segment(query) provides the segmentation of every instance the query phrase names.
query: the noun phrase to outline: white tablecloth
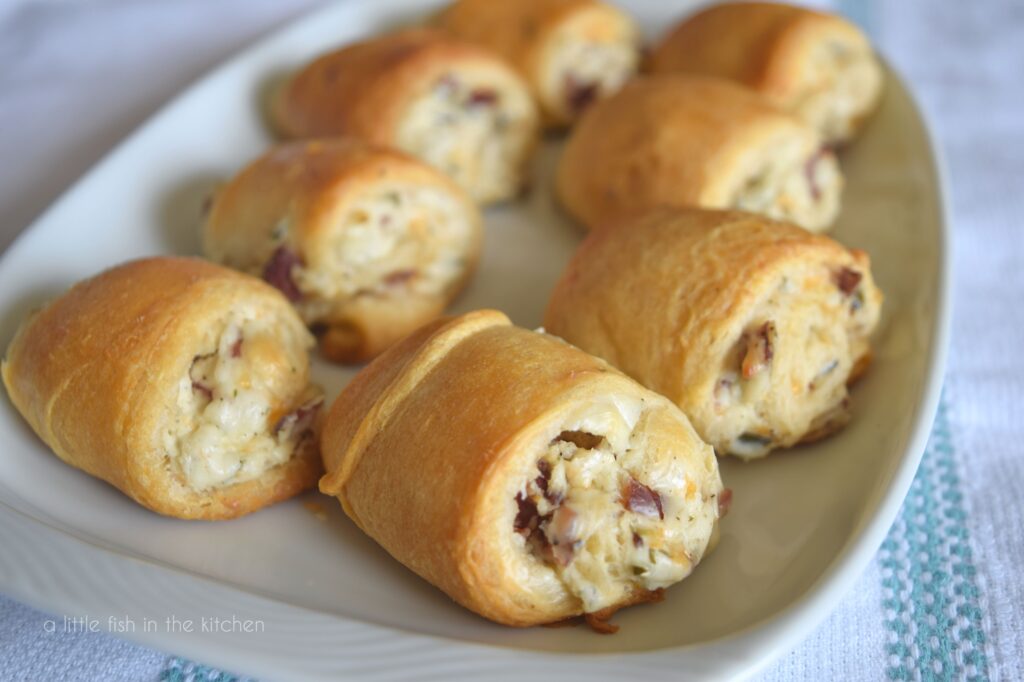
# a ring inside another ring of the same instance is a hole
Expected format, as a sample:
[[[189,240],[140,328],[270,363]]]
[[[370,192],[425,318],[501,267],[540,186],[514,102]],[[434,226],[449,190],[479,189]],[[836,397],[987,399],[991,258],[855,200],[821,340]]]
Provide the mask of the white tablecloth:
[[[763,679],[1021,679],[1024,675],[1024,449],[1024,369],[1014,349],[1024,335],[1024,229],[1019,224],[1024,211],[1024,4],[1018,0],[837,0],[833,4],[863,25],[911,84],[931,116],[951,166],[956,251],[955,328],[943,402],[929,449],[904,509],[874,562],[828,620],[805,642],[766,670]],[[317,3],[311,0],[7,0],[0,3],[0,242],[2,247],[119,140],[195,78],[248,43]],[[225,680],[229,675],[103,634],[48,634],[42,624],[49,617],[0,595],[0,680]]]

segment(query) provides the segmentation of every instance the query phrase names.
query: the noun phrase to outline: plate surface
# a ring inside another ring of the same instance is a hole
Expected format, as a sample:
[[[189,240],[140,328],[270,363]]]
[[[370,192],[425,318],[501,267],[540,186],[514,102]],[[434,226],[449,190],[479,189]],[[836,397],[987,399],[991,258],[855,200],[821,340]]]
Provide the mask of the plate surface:
[[[314,493],[233,522],[203,523],[165,519],[140,508],[110,487],[60,463],[30,431],[6,400],[0,415],[5,453],[0,462],[0,546],[18,550],[0,552],[0,590],[57,613],[133,621],[130,638],[244,673],[273,677],[392,679],[426,674],[453,679],[548,677],[724,677],[751,673],[791,647],[824,617],[861,572],[891,524],[921,457],[937,402],[948,333],[949,242],[939,167],[924,123],[905,87],[889,72],[884,102],[860,139],[840,156],[848,180],[843,210],[833,237],[871,253],[876,280],[887,296],[872,371],[854,388],[852,424],[837,437],[748,464],[726,459],[721,468],[735,500],[718,549],[660,605],[631,608],[615,618],[623,630],[614,637],[599,637],[582,628],[514,630],[496,626],[465,611],[394,561],[355,528],[332,500]],[[262,94],[274,80],[322,50],[421,16],[430,6],[409,0],[369,0],[329,6],[265,40],[200,81],[124,142],[21,236],[0,261],[0,342],[6,345],[24,314],[82,278],[129,258],[161,253],[197,254],[200,204],[212,186],[262,151],[270,141],[260,113]],[[560,142],[549,138],[534,163],[534,190],[525,201],[487,211],[485,253],[478,276],[454,310],[497,307],[526,328],[538,326],[551,288],[582,234],[556,208],[549,188]],[[695,3],[622,2],[651,34]],[[334,396],[353,373],[318,361],[315,376]],[[203,630],[202,617],[261,621],[258,632]],[[191,633],[166,622],[171,617],[195,624]]]

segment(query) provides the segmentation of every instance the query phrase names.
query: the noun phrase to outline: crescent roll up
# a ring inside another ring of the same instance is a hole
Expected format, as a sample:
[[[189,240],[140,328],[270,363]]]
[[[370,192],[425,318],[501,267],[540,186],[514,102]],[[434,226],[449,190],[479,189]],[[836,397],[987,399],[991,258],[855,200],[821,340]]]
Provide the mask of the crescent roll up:
[[[153,258],[124,264],[79,283],[25,321],[10,344],[1,371],[11,401],[43,441],[65,462],[109,483],[154,512],[186,519],[225,519],[240,516],[289,497],[313,485],[321,472],[316,435],[322,391],[310,384],[307,349],[314,341],[282,294],[257,279],[197,259]]]
[[[557,172],[557,193],[568,212],[589,228],[661,205],[745,210],[796,223],[811,231],[828,230],[838,212],[843,181],[836,158],[814,131],[766,102],[760,95],[727,81],[696,76],[662,75],[635,79],[612,97],[594,104],[574,129],[568,141]]]
[[[319,57],[292,77],[275,97],[272,114],[281,133],[289,137],[351,136],[403,150],[442,170],[479,202],[486,203],[515,197],[523,187],[525,167],[539,136],[539,118],[527,85],[512,68],[488,51],[431,29],[410,29],[363,41]]]
[[[555,127],[570,125],[589,103],[618,90],[636,71],[639,63],[640,41],[638,29],[628,15],[614,7],[598,0],[456,0],[439,16],[438,25],[449,33],[493,50],[515,66],[530,85],[548,124]]]
[[[869,41],[858,27],[838,16],[795,6],[763,2],[739,2],[712,6],[682,21],[651,53],[649,65],[652,72],[702,74],[730,79],[757,90],[783,109],[792,113],[819,131],[829,144],[840,143],[852,137],[878,104],[883,84],[882,72]]]
[[[203,249],[207,258],[264,278],[284,293],[319,337],[320,349],[331,359],[344,362],[367,360],[423,323],[437,317],[466,284],[479,258],[482,231],[480,213],[468,196],[440,172],[411,157],[353,139],[336,139],[280,144],[249,165],[217,193],[204,228]]]
[[[545,317],[545,329],[602,358],[679,405],[699,432],[719,453],[749,458],[763,456],[773,449],[822,438],[848,422],[848,383],[866,368],[870,355],[869,336],[878,322],[882,296],[872,278],[868,254],[792,226],[745,213],[660,208],[615,229],[591,233],[573,257],[552,295]]]
[[[662,589],[686,577],[707,551],[725,496],[712,449],[700,439],[677,407],[591,356],[551,336],[511,326],[506,316],[495,311],[479,311],[425,326],[377,358],[346,387],[327,417],[321,445],[326,471],[319,489],[337,497],[354,522],[393,556],[462,605],[498,623],[524,627],[584,614],[601,621],[617,608],[658,597]]]

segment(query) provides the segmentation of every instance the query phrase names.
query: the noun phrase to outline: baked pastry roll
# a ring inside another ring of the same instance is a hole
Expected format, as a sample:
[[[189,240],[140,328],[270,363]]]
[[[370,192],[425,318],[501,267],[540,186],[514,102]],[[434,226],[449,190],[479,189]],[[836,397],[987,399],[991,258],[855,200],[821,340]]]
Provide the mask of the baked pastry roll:
[[[682,407],[700,435],[720,453],[749,458],[764,456],[771,450],[821,438],[841,428],[849,420],[847,383],[866,368],[870,355],[869,336],[878,323],[882,295],[872,279],[868,254],[792,226],[745,213],[660,208],[615,229],[593,232],[577,251],[555,289],[545,316],[545,329],[602,358]]]
[[[154,512],[186,519],[225,519],[239,516],[290,497],[314,484],[321,472],[316,433],[322,391],[310,384],[307,349],[314,341],[290,305],[277,291],[260,281],[199,259],[153,258],[124,264],[79,283],[25,321],[10,344],[1,371],[11,401],[43,441],[65,462],[109,483]]]
[[[336,139],[280,144],[249,165],[216,194],[203,232],[203,249],[207,258],[262,277],[282,291],[317,334],[322,351],[333,360],[347,362],[367,360],[426,321],[437,317],[464,286],[479,260],[482,230],[479,211],[466,194],[438,171],[402,153],[370,145],[357,139]]]
[[[843,180],[835,157],[813,130],[768,104],[759,95],[725,80],[693,76],[662,75],[635,79],[617,94],[593,105],[571,134],[557,170],[557,192],[567,211],[589,228],[659,205],[740,209],[794,222],[814,232],[828,229],[838,212]]]
[[[651,52],[650,71],[702,74],[730,79],[757,90],[778,106],[794,114],[819,131],[828,143],[839,143],[851,138],[876,107],[880,97],[883,81],[881,69],[868,40],[858,27],[838,16],[795,6],[762,2],[739,2],[712,6],[683,21]]]
[[[517,68],[529,84],[549,125],[564,126],[574,121],[588,104],[619,89],[637,71],[640,51],[639,33],[631,18],[616,8],[598,0],[457,0],[439,16],[438,25],[456,36],[492,49]]]
[[[326,471],[319,489],[338,498],[351,519],[398,560],[469,609],[499,623],[526,627],[587,613],[597,623],[619,607],[660,597],[660,590],[686,577],[707,551],[724,493],[714,455],[674,405],[585,353],[553,337],[511,326],[506,316],[495,311],[481,311],[429,324],[381,355],[351,382],[330,410],[321,442]]]
[[[357,43],[320,57],[293,76],[274,99],[273,116],[281,132],[288,137],[353,136],[406,151],[445,172],[482,204],[515,197],[522,189],[525,167],[539,136],[538,113],[527,86],[514,70],[488,51],[431,29],[410,29]]]

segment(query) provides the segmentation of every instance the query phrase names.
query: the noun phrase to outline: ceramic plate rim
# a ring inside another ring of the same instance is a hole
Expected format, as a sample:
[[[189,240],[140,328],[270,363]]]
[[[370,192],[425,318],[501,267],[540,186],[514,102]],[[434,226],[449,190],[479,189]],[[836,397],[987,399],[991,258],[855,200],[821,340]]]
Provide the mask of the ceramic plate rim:
[[[921,124],[931,157],[929,168],[935,173],[938,193],[938,262],[936,302],[926,373],[908,442],[896,471],[869,519],[853,535],[814,583],[800,597],[773,616],[716,640],[653,651],[604,654],[527,652],[476,642],[463,642],[315,612],[296,605],[279,602],[250,590],[170,565],[150,557],[129,555],[73,534],[61,526],[14,507],[0,497],[0,538],[29,529],[40,542],[24,549],[46,555],[46,547],[66,546],[83,566],[107,564],[143,572],[156,581],[180,585],[213,596],[228,595],[234,604],[255,604],[254,608],[271,606],[292,619],[332,622],[351,639],[353,629],[386,639],[391,646],[422,654],[425,647],[438,647],[480,662],[472,670],[454,668],[451,675],[469,679],[485,670],[492,677],[504,663],[525,657],[562,669],[559,674],[589,672],[605,679],[622,673],[618,665],[627,664],[634,670],[638,660],[648,661],[653,671],[667,672],[674,656],[690,650],[727,651],[738,646],[751,655],[722,659],[712,669],[695,671],[700,674],[746,678],[798,644],[822,621],[862,573],[894,521],[920,463],[939,403],[951,331],[953,270],[948,177],[942,153],[925,112],[902,77],[889,65],[890,74],[901,83]],[[281,27],[237,53],[189,85],[120,142],[12,241],[0,258],[0,270],[17,257],[21,244],[65,202],[72,201],[91,177],[116,164],[118,156],[179,101],[263,44],[337,9],[331,3]],[[277,672],[284,675],[294,671],[284,653],[245,645],[230,637],[212,637],[204,641],[159,632],[122,635],[129,639],[229,669],[252,672],[257,663],[261,674]],[[71,584],[56,590],[27,571],[0,578],[4,592],[38,608],[57,613],[108,613],[111,605],[96,593],[75,593]],[[364,669],[351,668],[338,659],[340,667],[324,674],[324,678],[343,672],[360,678],[377,677]],[[416,670],[400,666],[396,672]],[[30,569],[31,559],[21,565]],[[514,676],[521,680],[522,668]]]

